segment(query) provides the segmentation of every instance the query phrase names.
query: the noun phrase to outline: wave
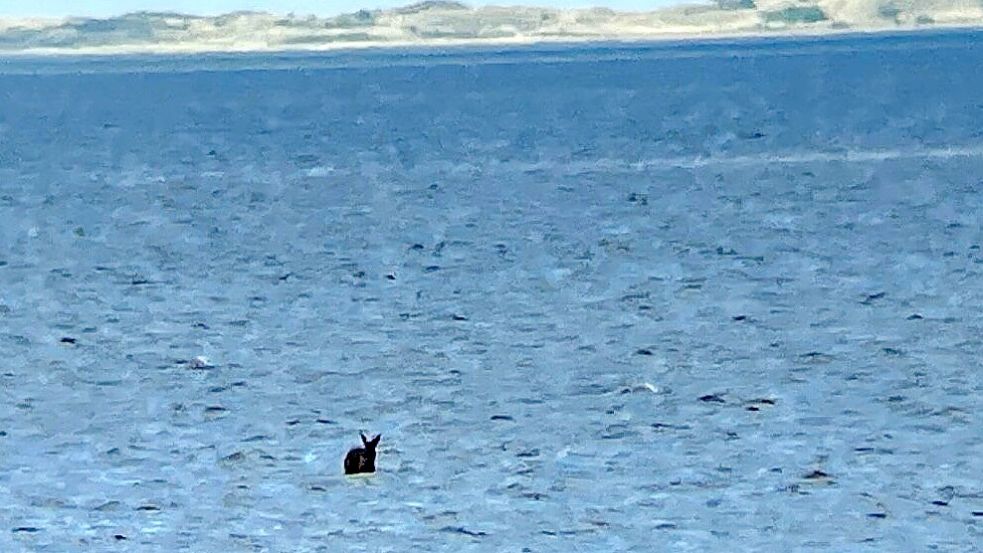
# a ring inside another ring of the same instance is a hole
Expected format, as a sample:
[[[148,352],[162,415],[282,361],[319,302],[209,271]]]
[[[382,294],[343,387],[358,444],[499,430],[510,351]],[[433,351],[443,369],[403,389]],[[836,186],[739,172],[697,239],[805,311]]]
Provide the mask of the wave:
[[[281,15],[259,12],[236,12],[218,16],[199,16],[165,12],[137,12],[110,18],[24,19],[0,19],[0,53],[41,53],[160,52],[305,50],[363,46],[646,39],[755,34],[817,33],[983,25],[983,0],[717,0],[711,4],[684,5],[645,12],[617,12],[606,8],[558,9],[527,7],[470,7],[453,1],[431,1],[389,10],[364,10],[332,17]]]
[[[460,164],[450,168],[448,172],[469,174],[479,169],[484,174],[499,172],[508,173],[545,171],[551,174],[575,175],[596,172],[615,173],[619,172],[632,173],[661,169],[737,168],[767,166],[786,166],[836,163],[857,165],[886,162],[920,160],[983,159],[983,143],[940,147],[922,147],[891,149],[859,149],[836,151],[815,150],[784,152],[767,152],[745,155],[674,156],[639,159],[609,158],[597,158],[583,161],[567,160],[559,164],[554,161],[509,161],[477,166],[466,164]]]

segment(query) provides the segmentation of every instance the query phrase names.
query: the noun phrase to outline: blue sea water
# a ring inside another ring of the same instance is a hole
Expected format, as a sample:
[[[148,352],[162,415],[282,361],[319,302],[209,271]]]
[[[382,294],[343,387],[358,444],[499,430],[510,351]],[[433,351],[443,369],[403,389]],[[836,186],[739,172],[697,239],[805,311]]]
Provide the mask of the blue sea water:
[[[185,57],[7,58],[0,63],[0,551],[978,551],[983,539],[983,448],[981,353],[983,349],[983,91],[981,31],[651,44]],[[343,477],[340,460],[361,432],[383,434],[375,476]]]

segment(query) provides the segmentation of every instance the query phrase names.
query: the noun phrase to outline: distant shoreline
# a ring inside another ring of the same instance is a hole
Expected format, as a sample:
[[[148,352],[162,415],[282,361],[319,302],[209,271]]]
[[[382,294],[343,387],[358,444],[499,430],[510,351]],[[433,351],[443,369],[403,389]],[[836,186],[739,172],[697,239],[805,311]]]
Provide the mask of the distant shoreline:
[[[375,41],[343,41],[304,45],[269,45],[258,43],[245,43],[233,45],[219,45],[195,43],[160,43],[141,45],[122,45],[69,48],[33,48],[20,50],[0,51],[0,59],[75,57],[106,58],[117,56],[138,56],[143,55],[180,56],[230,54],[292,54],[377,50],[407,50],[423,51],[463,47],[520,47],[542,45],[561,45],[616,44],[635,45],[670,42],[691,43],[767,38],[784,39],[838,37],[856,35],[916,34],[953,31],[983,31],[983,24],[949,24],[926,26],[917,25],[896,27],[823,29],[809,28],[740,31],[715,33],[661,33],[613,36],[546,36]]]
[[[453,0],[428,0],[400,8],[365,10],[328,17],[246,11],[206,16],[167,12],[135,12],[107,18],[70,17],[59,19],[34,18],[0,19],[0,57],[156,55],[172,55],[356,51],[368,49],[432,49],[475,46],[516,47],[540,44],[640,43],[730,40],[746,38],[815,37],[892,32],[898,33],[983,28],[983,7],[974,0],[918,0],[892,10],[869,10],[863,0],[711,0],[634,12],[597,8],[559,9],[516,5],[471,7]]]

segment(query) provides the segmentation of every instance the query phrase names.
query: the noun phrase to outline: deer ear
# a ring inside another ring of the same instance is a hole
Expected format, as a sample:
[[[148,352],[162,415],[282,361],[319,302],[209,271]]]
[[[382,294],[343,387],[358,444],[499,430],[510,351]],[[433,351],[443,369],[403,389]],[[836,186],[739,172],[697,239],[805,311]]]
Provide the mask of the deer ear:
[[[373,447],[377,446],[381,439],[381,434],[379,434],[374,437],[369,444]]]
[[[369,443],[369,441],[364,434],[360,432],[360,436],[362,441],[364,445],[368,445]]]

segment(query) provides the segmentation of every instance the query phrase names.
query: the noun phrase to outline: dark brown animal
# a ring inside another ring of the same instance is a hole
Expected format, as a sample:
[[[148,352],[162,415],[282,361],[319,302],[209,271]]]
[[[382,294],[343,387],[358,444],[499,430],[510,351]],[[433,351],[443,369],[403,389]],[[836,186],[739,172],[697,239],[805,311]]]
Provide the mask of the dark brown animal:
[[[375,472],[376,448],[381,438],[381,434],[377,435],[371,440],[367,439],[365,435],[360,433],[364,447],[351,449],[347,454],[344,460],[344,464],[345,474],[370,473]]]

